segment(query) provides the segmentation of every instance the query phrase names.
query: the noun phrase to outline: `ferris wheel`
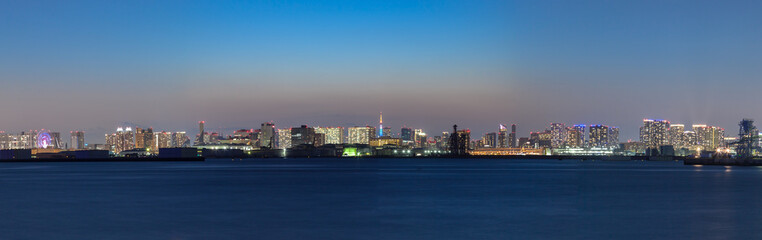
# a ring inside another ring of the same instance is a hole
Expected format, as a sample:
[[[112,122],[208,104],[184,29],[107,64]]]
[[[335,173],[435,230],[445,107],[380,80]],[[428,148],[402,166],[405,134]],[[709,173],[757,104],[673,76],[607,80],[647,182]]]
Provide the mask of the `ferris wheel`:
[[[37,137],[37,147],[39,148],[43,148],[43,149],[53,145],[52,143],[52,139],[51,135],[47,132],[40,132]]]

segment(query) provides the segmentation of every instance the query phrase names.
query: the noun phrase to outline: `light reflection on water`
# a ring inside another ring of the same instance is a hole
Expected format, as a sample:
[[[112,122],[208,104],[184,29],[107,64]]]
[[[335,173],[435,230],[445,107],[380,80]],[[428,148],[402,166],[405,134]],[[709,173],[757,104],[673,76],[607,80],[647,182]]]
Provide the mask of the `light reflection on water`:
[[[762,236],[751,224],[762,221],[762,203],[758,185],[762,180],[762,167],[683,166],[680,162],[539,160],[403,159],[247,159],[236,161],[228,159],[212,159],[206,162],[64,163],[1,163],[0,171],[0,239],[306,239],[671,239],[680,238],[725,239],[729,238],[758,239]]]

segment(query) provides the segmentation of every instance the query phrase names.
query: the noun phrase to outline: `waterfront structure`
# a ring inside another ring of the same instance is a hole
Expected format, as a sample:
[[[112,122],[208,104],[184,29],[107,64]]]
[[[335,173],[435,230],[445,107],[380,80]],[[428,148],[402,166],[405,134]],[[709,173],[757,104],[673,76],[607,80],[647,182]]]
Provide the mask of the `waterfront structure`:
[[[308,145],[315,145],[315,133],[314,129],[306,125],[302,125],[298,128],[291,128],[291,146]]]
[[[660,146],[669,145],[667,133],[667,129],[671,126],[669,121],[665,120],[643,119],[643,125],[640,129],[640,141],[644,143],[648,148],[659,148]]]
[[[277,148],[280,149],[287,149],[292,147],[291,142],[291,130],[290,128],[286,128],[284,129],[278,129],[277,132],[278,138]]]
[[[614,149],[609,147],[601,148],[594,147],[592,148],[566,148],[552,149],[551,152],[552,155],[569,156],[606,156],[613,155]]]
[[[645,154],[647,148],[644,143],[640,142],[626,142],[620,144],[620,150],[626,155],[632,156]]]
[[[387,145],[400,146],[402,145],[402,140],[399,138],[394,138],[390,136],[381,136],[383,137],[373,138],[370,141],[370,146],[375,147],[382,147]]]
[[[544,149],[540,148],[534,149],[536,148],[485,148],[483,149],[476,149],[469,151],[469,155],[480,156],[497,156],[520,155],[525,156],[528,155],[544,155]]]
[[[352,127],[348,128],[348,139],[347,143],[352,144],[369,144],[372,137],[375,136],[375,127],[366,126],[364,127]]]
[[[74,131],[70,132],[71,137],[70,138],[70,144],[69,148],[71,149],[75,149],[79,150],[81,149],[85,149],[85,141],[84,132],[80,131]]]
[[[318,134],[324,134],[325,136],[325,140],[324,144],[339,144],[343,143],[344,135],[344,129],[341,127],[315,127],[315,133]]]

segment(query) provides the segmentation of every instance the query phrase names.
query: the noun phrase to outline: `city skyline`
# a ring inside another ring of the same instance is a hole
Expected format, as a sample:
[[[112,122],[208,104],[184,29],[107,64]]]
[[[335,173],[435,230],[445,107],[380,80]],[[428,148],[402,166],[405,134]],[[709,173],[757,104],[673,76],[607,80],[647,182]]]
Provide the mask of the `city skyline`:
[[[762,21],[756,10],[760,3],[752,1],[721,3],[684,1],[637,3],[592,1],[572,2],[557,1],[541,2],[503,1],[499,2],[441,1],[394,2],[390,1],[312,1],[225,3],[171,1],[149,4],[136,3],[17,1],[0,10],[3,20],[0,27],[4,57],[0,58],[0,99],[5,113],[0,120],[0,131],[13,132],[44,128],[61,132],[84,131],[88,139],[104,135],[119,125],[192,132],[198,119],[233,129],[254,127],[271,120],[279,126],[377,126],[377,113],[385,112],[384,125],[396,130],[405,125],[433,132],[448,130],[455,123],[479,134],[497,131],[497,124],[518,124],[520,135],[545,129],[550,122],[573,124],[606,124],[620,127],[622,140],[637,139],[642,118],[659,118],[687,124],[707,124],[735,130],[739,118],[761,119],[762,105],[740,103],[757,101],[755,96],[762,87],[762,72],[754,65],[762,51],[757,45],[762,35],[756,28]]]
[[[522,131],[516,131],[516,138],[525,137],[531,138],[534,134],[546,133],[554,139],[548,146],[559,147],[558,141],[572,141],[568,134],[576,135],[577,140],[584,142],[591,141],[588,136],[594,128],[603,127],[616,130],[616,137],[614,142],[607,142],[603,145],[613,146],[619,143],[632,142],[644,142],[644,126],[648,129],[647,124],[654,121],[665,123],[659,134],[663,134],[663,139],[657,141],[656,146],[666,143],[672,135],[700,131],[707,128],[715,128],[721,131],[718,137],[737,137],[733,131],[726,132],[725,128],[709,124],[703,124],[689,123],[687,129],[685,124],[663,119],[642,119],[642,125],[637,130],[638,135],[633,138],[622,138],[619,127],[607,124],[569,124],[557,122],[551,122],[543,128],[533,129]],[[385,137],[404,138],[403,129],[421,131],[427,134],[428,138],[440,137],[440,131],[424,128],[404,125],[397,128],[384,127],[384,129],[391,130],[391,135],[385,135],[372,124],[339,126],[341,125],[314,125],[304,124],[296,126],[280,126],[272,121],[261,123],[261,127],[268,126],[275,132],[281,129],[289,129],[303,127],[315,128],[316,133],[329,134],[326,129],[340,129],[340,133],[330,133],[333,137],[326,141],[333,143],[352,143],[350,136],[353,129],[368,129],[365,138]],[[242,131],[250,132],[261,129],[254,127],[220,127],[206,128],[206,121],[198,121],[196,126],[199,131],[156,129],[156,133],[181,133],[185,135],[198,137],[201,130],[206,134],[212,134],[220,138],[235,138]],[[80,141],[84,138],[89,140],[81,144],[105,144],[110,136],[123,131],[139,131],[134,133],[135,137],[142,130],[154,131],[154,127],[144,127],[140,125],[125,123],[114,128],[99,136],[88,135],[101,140],[91,140],[94,138],[85,138],[87,132],[79,130],[71,130],[70,134],[76,134]],[[501,146],[504,144],[508,145],[510,141],[506,126],[501,123],[492,131],[476,132],[467,127],[460,128],[469,130],[476,138],[494,133],[494,143],[501,141]],[[11,132],[0,130],[0,134],[6,134],[39,133],[43,132],[58,133],[63,132],[46,128]],[[508,123],[513,130],[518,125]],[[502,131],[506,131],[504,136],[500,136]],[[645,142],[653,141],[646,137]],[[441,133],[449,133],[447,129]],[[498,137],[506,138],[500,141]],[[192,139],[190,145],[195,145]],[[605,132],[604,136],[610,134]],[[105,139],[100,138],[105,135]]]

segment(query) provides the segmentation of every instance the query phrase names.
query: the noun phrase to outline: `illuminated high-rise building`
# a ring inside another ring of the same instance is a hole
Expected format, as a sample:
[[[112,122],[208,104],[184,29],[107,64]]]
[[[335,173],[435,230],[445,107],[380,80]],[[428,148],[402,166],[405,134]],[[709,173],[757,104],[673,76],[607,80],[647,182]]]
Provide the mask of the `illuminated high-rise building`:
[[[278,143],[277,145],[278,149],[287,149],[292,147],[291,142],[291,130],[290,128],[287,128],[283,129],[278,129],[277,133],[278,137]]]
[[[153,132],[153,129],[149,127],[149,128],[145,130],[144,138],[145,148],[149,149],[153,152],[158,152],[158,149],[156,149],[156,141],[155,136]]]
[[[703,149],[712,151],[722,146],[724,141],[724,129],[715,126],[699,125],[692,125],[693,130],[696,134],[697,145],[700,145]]]
[[[411,128],[403,127],[402,129],[401,127],[400,138],[404,141],[413,141],[413,132]]]
[[[72,149],[85,149],[85,145],[84,132],[80,131],[73,131],[69,134],[71,134],[70,147]]]
[[[259,147],[265,149],[274,149],[275,147],[275,137],[276,135],[275,130],[275,126],[272,122],[268,122],[266,123],[262,123],[261,126],[259,136]]]
[[[344,135],[344,129],[341,127],[315,127],[315,133],[318,134],[324,134],[324,138],[325,138],[324,144],[339,144],[343,143]]]
[[[31,132],[23,132],[19,134],[9,134],[0,132],[0,149],[27,149],[34,148],[36,145],[37,131]]]
[[[685,129],[684,124],[670,124],[670,126],[668,130],[667,131],[668,140],[668,144],[673,146],[676,149],[682,148],[693,144],[688,144],[684,141],[685,139],[684,135],[685,131]]]
[[[427,134],[422,130],[424,129],[414,129],[413,141],[414,141],[416,147],[423,147],[426,143]]]
[[[551,131],[546,129],[545,131],[541,132],[530,132],[530,139],[529,137],[530,145],[534,148],[547,148],[551,147],[551,141],[552,135]]]
[[[437,140],[435,136],[435,143],[437,148],[441,150],[447,150],[449,145],[450,135],[450,133],[448,132],[443,132],[441,137],[438,139]]]
[[[619,132],[620,132],[618,127],[610,127],[608,137],[609,135],[608,146],[610,148],[619,148]]]
[[[502,125],[504,124],[499,124],[499,130],[498,134],[497,147],[504,148],[508,146],[508,132],[506,126]]]
[[[186,133],[187,132],[174,132],[172,135],[172,147],[188,147],[190,144],[189,139]]]
[[[173,134],[170,132],[163,131],[158,133],[157,133],[153,136],[155,136],[155,141],[156,145],[150,149],[155,149],[155,153],[156,151],[157,153],[160,148],[168,148],[172,147],[173,138]]]
[[[608,126],[600,125],[590,125],[589,128],[588,146],[592,148],[605,148],[610,146],[610,142],[609,132],[610,128]]]
[[[586,125],[581,125],[577,124],[579,125],[575,125],[571,128],[567,128],[567,137],[566,146],[574,148],[578,148],[585,147],[585,129]]]
[[[115,153],[117,153],[117,145],[119,144],[118,137],[116,133],[111,133],[113,134],[105,134],[106,146],[107,149]]]
[[[143,129],[138,127],[138,128],[135,129],[135,148],[145,148],[145,144],[144,131]]]
[[[392,129],[389,127],[384,127],[383,130],[383,136],[393,137],[392,136]]]
[[[110,135],[106,133],[106,142],[109,149],[115,153],[118,153],[126,150],[130,150],[135,147],[134,136],[133,130],[129,127],[126,128],[118,127],[116,133]]]
[[[351,144],[369,144],[372,137],[376,135],[375,128],[368,126],[364,126],[366,127],[352,127],[348,128],[348,143]]]
[[[491,133],[486,133],[482,139],[482,143],[484,145],[479,147],[497,148],[498,137],[497,133],[493,132]]]
[[[684,131],[683,135],[682,136],[682,142],[684,147],[690,147],[696,145],[698,145],[697,136],[697,134],[693,131]]]
[[[156,146],[154,137],[153,130],[152,128],[144,129],[140,128],[136,128],[135,133],[135,148],[142,148],[154,150]]]
[[[658,148],[661,146],[669,145],[668,139],[667,130],[670,126],[670,122],[666,120],[643,119],[644,125],[640,129],[640,140],[646,147],[651,148]]]
[[[566,134],[566,129],[565,124],[561,123],[551,123],[550,125],[551,137],[551,147],[554,148],[558,148],[564,145],[567,137]]]

